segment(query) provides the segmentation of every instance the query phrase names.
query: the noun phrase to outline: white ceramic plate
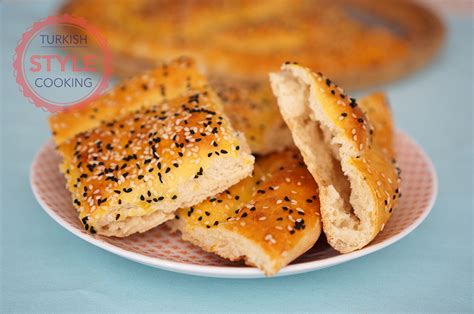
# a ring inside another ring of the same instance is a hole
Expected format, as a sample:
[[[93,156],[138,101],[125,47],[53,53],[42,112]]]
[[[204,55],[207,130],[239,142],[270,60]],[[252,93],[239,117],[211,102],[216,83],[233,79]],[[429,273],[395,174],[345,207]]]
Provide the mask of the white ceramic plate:
[[[63,227],[77,236],[105,250],[134,261],[151,266],[172,271],[202,276],[234,278],[251,278],[264,277],[263,273],[255,268],[246,266],[242,263],[230,262],[181,240],[179,235],[169,233],[165,227],[158,227],[143,234],[138,234],[125,238],[109,238],[90,234],[85,232],[72,203],[70,194],[65,187],[65,180],[58,168],[60,158],[54,149],[54,144],[50,141],[43,146],[34,159],[31,169],[31,184],[34,195],[47,214]],[[417,227],[428,215],[434,203],[437,192],[437,180],[434,168],[429,158],[415,142],[402,132],[396,132],[396,146],[398,161],[402,170],[402,197],[391,219],[380,234],[366,247],[358,251],[347,254],[340,254],[331,248],[322,236],[313,248],[279,272],[277,276],[289,275],[316,270],[335,265],[360,257],[381,249],[403,238]]]

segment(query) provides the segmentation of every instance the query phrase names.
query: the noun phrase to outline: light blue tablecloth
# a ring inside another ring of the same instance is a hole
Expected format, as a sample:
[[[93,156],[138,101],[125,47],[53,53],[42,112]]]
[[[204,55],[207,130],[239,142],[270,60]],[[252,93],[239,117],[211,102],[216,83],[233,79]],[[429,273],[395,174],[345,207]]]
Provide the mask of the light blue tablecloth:
[[[33,197],[28,182],[30,164],[35,153],[50,136],[46,122],[47,115],[26,101],[19,91],[12,73],[12,56],[16,42],[31,23],[54,12],[57,2],[28,3],[2,3],[2,20],[1,171],[1,296],[2,312],[23,311],[205,311],[362,311],[468,311],[473,309],[472,244],[472,220],[473,200],[472,171],[473,149],[472,135],[473,81],[473,22],[469,18],[447,17],[448,34],[445,48],[438,59],[428,68],[404,80],[383,87],[389,94],[398,126],[420,142],[434,162],[439,176],[439,195],[432,213],[418,229],[401,241],[381,251],[351,262],[327,269],[295,276],[260,280],[238,280],[203,278],[167,272],[131,262],[90,245],[66,231],[45,214]]]

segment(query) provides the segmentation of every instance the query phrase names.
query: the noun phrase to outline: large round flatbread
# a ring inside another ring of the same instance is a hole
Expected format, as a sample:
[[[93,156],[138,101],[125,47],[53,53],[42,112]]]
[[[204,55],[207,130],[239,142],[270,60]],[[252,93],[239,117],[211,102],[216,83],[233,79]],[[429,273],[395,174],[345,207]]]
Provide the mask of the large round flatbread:
[[[289,60],[295,61],[322,72],[350,90],[391,80],[413,71],[428,62],[438,49],[443,37],[443,27],[438,17],[413,1],[403,0],[372,1],[368,0],[330,0],[204,1],[162,1],[140,0],[135,1],[121,0],[114,1],[72,0],[63,7],[61,12],[83,17],[105,36],[114,54],[114,65],[124,74],[133,74],[154,63],[184,55],[191,55],[210,72],[221,75],[265,80],[268,72],[275,71],[282,62]]]

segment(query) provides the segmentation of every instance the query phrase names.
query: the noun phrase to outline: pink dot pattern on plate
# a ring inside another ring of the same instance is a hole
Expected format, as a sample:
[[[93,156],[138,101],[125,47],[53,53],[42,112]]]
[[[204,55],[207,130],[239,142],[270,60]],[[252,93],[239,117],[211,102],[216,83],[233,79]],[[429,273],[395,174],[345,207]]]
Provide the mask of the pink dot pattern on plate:
[[[396,138],[396,147],[399,165],[402,170],[402,196],[398,208],[394,210],[392,217],[383,230],[368,246],[374,245],[392,238],[411,226],[425,212],[430,209],[431,201],[435,192],[436,180],[427,160],[418,146],[408,137],[402,133],[398,132]],[[179,234],[172,234],[164,225],[142,234],[136,234],[126,238],[110,238],[98,236],[93,236],[99,240],[127,251],[153,258],[169,261],[196,265],[246,267],[243,263],[228,261],[210,253],[205,252],[199,248],[180,239]],[[93,237],[84,231],[78,218],[78,214],[74,207],[69,193],[65,186],[65,179],[59,171],[60,156],[55,152],[54,145],[51,141],[42,147],[33,164],[31,176],[32,184],[36,188],[38,198],[52,211],[70,226],[88,237]],[[321,260],[335,256],[339,254],[328,245],[323,235],[313,248],[293,262],[293,264],[306,263]]]

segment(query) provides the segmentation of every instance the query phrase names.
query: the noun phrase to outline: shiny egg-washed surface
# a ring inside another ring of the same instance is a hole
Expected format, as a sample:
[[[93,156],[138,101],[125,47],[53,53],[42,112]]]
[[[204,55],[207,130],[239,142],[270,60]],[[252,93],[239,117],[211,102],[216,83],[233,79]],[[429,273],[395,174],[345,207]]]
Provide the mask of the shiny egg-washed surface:
[[[311,1],[307,0],[239,1],[153,1],[149,0],[129,1],[125,0],[111,1],[74,0],[67,3],[60,12],[83,17],[98,28],[108,40],[114,55],[114,64],[123,74],[130,74],[148,67],[153,63],[173,58],[180,55],[194,56],[208,71],[222,75],[266,80],[267,73],[274,70],[285,60],[297,61],[321,72],[350,89],[371,85],[392,79],[409,72],[426,63],[439,47],[443,34],[442,23],[432,13],[410,1],[404,0],[373,1],[363,0]]]

